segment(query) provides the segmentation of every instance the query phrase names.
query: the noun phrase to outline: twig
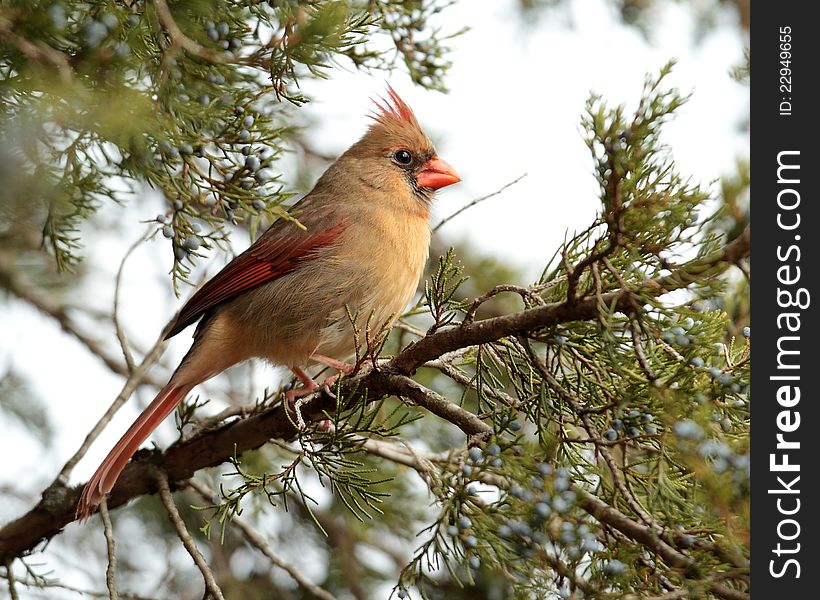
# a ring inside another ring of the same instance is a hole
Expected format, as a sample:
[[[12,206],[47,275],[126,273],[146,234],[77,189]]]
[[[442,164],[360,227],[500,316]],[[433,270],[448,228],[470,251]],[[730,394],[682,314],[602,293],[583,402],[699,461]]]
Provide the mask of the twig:
[[[13,30],[13,25],[6,18],[0,17],[0,39],[6,40],[28,59],[37,62],[50,64],[56,68],[63,83],[72,83],[72,70],[67,56],[58,50],[42,42],[34,43],[16,34]]]
[[[192,430],[188,433],[182,436],[182,441],[190,439],[204,432],[220,425],[228,418],[238,415],[244,417],[254,414],[260,410],[260,404],[249,404],[245,405],[236,405],[227,407],[215,415],[201,419],[200,421],[196,422]]]
[[[118,600],[118,593],[115,580],[116,567],[117,563],[115,549],[115,541],[113,535],[113,528],[108,509],[106,500],[104,498],[99,507],[106,542],[108,562],[106,570],[106,584],[109,594],[109,600]]]
[[[419,337],[424,337],[426,332],[405,322],[401,320],[398,320],[394,323],[393,328],[408,332]]]
[[[486,384],[482,384],[479,391],[473,378],[469,377],[456,368],[452,363],[442,359],[425,362],[425,367],[434,368],[438,370],[458,383],[465,386],[472,388],[513,408],[518,408],[521,403],[501,390],[497,390]]]
[[[247,541],[264,555],[276,566],[284,570],[303,588],[315,597],[324,600],[336,600],[334,596],[309,580],[294,566],[277,556],[263,538],[251,525],[238,515],[233,515],[230,522],[239,529]],[[215,492],[202,482],[191,478],[187,483],[207,502],[212,502]]]
[[[555,571],[563,578],[570,580],[573,585],[584,592],[585,597],[590,598],[597,598],[601,597],[601,591],[584,579],[582,573],[578,570],[562,562],[555,553],[549,551],[545,548],[541,547],[538,552],[539,556],[550,564]]]
[[[83,597],[104,598],[108,598],[109,595],[107,591],[92,590],[79,588],[56,581],[48,580],[44,580],[40,578],[33,580],[25,578],[15,579],[15,583],[19,584],[28,588],[35,588],[41,591],[45,588],[50,588],[68,591]],[[120,600],[158,600],[153,597],[144,596],[134,593],[124,592],[120,594]]]
[[[204,558],[198,549],[179,514],[171,494],[167,475],[157,468],[155,476],[161,501],[167,512],[169,519],[174,526],[181,541],[202,574],[207,592],[216,600],[224,600],[224,596],[215,579],[213,574]]]
[[[574,398],[549,371],[544,363],[532,348],[528,340],[524,339],[519,339],[523,352],[529,356],[530,360],[546,383],[565,401],[580,418],[590,437],[597,439],[601,438],[600,433],[591,420],[588,413],[584,412]],[[643,508],[627,486],[608,447],[596,443],[596,449],[608,466],[614,483],[623,496],[626,503],[643,521],[658,531],[663,531],[660,527],[656,525],[651,515]]]
[[[442,456],[420,451],[406,442],[402,442],[403,449],[396,444],[370,439],[363,439],[361,441],[361,448],[370,454],[384,458],[398,464],[402,464],[415,470],[431,491],[435,480],[433,475],[439,473],[439,469],[436,468],[435,463],[450,462]]]
[[[656,339],[655,342],[658,345],[668,354],[673,357],[677,361],[683,363],[685,362],[685,357],[678,352],[670,345],[662,339]]]
[[[174,45],[181,48],[195,56],[209,62],[224,64],[229,62],[228,58],[224,55],[204,47],[199,44],[185,35],[174,20],[170,10],[165,0],[154,0],[158,17],[161,23],[166,30]]]
[[[732,589],[717,580],[721,575],[725,579],[728,574],[724,573],[720,573],[712,577],[706,578],[707,583],[706,587],[716,595],[727,600],[749,600],[750,596],[748,593]],[[680,600],[688,598],[700,598],[700,595],[693,595],[689,590],[681,588],[660,595],[648,597],[631,594],[624,596],[623,600]]]
[[[640,313],[641,307],[637,302],[633,302],[633,311],[629,313],[629,327],[631,336],[633,343],[633,348],[639,363],[645,374],[650,382],[654,382],[657,378],[645,353],[639,329],[639,324],[634,315]],[[603,262],[607,269],[615,278],[623,290],[629,287],[619,272],[609,260],[608,258],[603,258]],[[600,292],[598,288],[600,281],[596,265],[592,265],[593,271],[596,282],[596,295],[600,298]]]
[[[65,464],[56,478],[54,483],[59,483],[66,485],[70,474],[76,464],[80,461],[94,441],[120,408],[143,381],[148,371],[160,357],[165,347],[164,339],[165,328],[149,352],[129,376],[120,392],[104,414],[97,422],[88,434],[79,448],[75,453]]]
[[[135,367],[134,359],[128,347],[127,341],[119,320],[119,309],[121,285],[125,264],[130,256],[147,238],[151,228],[147,232],[139,237],[129,248],[123,257],[118,268],[115,280],[115,285],[112,315],[112,320],[128,371],[128,375],[132,374]]]
[[[448,216],[444,218],[436,225],[432,228],[432,233],[436,232],[445,224],[468,209],[480,203],[501,193],[527,176],[526,172],[514,180],[506,184],[494,192],[475,199]]]
[[[689,591],[685,589],[676,589],[676,590],[659,595],[648,597],[635,595],[631,594],[623,597],[623,600],[682,600],[689,597]]]
[[[639,523],[582,488],[574,485],[573,489],[578,493],[578,504],[587,512],[600,521],[618,530],[660,556],[669,566],[684,569],[688,569],[695,564],[693,559],[683,554],[668,544],[659,537],[657,531],[653,527]]]
[[[482,304],[499,294],[505,292],[512,292],[518,294],[526,304],[526,299],[530,299],[536,306],[545,306],[547,303],[532,289],[514,285],[505,284],[496,286],[492,289],[475,299],[466,312],[463,322],[470,323],[474,322],[475,314]]]
[[[351,596],[356,600],[371,600],[371,595],[361,586],[365,574],[358,557],[358,545],[363,542],[368,544],[381,551],[398,563],[395,551],[387,548],[388,544],[382,544],[366,534],[366,530],[359,528],[350,528],[348,523],[338,516],[334,516],[322,511],[308,507],[300,493],[288,492],[288,501],[298,510],[302,517],[316,522],[320,528],[328,537],[328,546],[335,550],[335,555],[340,562],[339,574],[347,585]],[[399,568],[403,567],[406,563],[406,557],[401,556]]]
[[[727,600],[750,600],[750,594],[745,592],[739,591],[729,587],[722,583],[718,582],[714,582],[709,585],[709,589],[716,595]]]
[[[13,559],[9,558],[5,562],[7,583],[11,600],[18,600],[19,598],[16,588],[16,582],[13,570]]]
[[[370,376],[371,384],[370,388],[377,393],[392,394],[402,396],[410,399],[416,404],[459,427],[466,434],[472,436],[490,436],[494,430],[473,413],[455,404],[431,389],[425,387],[409,377],[380,371],[373,371]]]
[[[633,348],[639,363],[644,371],[649,381],[652,382],[657,379],[645,353],[640,335],[638,324],[635,319],[630,318],[629,327],[633,343]]]

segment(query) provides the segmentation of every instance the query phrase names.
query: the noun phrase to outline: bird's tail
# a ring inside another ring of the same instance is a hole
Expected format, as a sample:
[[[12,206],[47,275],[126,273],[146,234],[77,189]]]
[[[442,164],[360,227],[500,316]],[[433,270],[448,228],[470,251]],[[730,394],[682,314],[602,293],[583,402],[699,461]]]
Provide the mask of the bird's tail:
[[[141,414],[108,454],[86,485],[79,500],[76,511],[76,519],[81,520],[88,518],[114,486],[121,473],[133,455],[150,434],[174,409],[190,390],[194,386],[174,382],[173,378]]]

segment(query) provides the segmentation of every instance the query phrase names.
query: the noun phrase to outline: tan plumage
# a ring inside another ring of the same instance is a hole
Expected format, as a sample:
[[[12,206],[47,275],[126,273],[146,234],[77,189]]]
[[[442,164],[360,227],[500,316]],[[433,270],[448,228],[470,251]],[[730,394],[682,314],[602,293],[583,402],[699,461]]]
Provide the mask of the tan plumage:
[[[389,88],[389,99],[377,104],[375,121],[362,138],[334,162],[321,177],[312,191],[290,210],[305,229],[287,220],[276,221],[253,245],[192,296],[180,312],[169,336],[200,319],[193,345],[165,388],[118,442],[86,485],[77,507],[77,518],[87,518],[113,487],[119,475],[137,448],[193,387],[233,365],[255,356],[292,369],[310,392],[317,387],[301,370],[315,361],[337,367],[356,350],[349,313],[357,316],[357,326],[376,329],[389,323],[404,309],[415,291],[427,258],[430,238],[429,211],[435,189],[460,181],[454,170],[437,156],[432,144],[421,129],[411,109]]]

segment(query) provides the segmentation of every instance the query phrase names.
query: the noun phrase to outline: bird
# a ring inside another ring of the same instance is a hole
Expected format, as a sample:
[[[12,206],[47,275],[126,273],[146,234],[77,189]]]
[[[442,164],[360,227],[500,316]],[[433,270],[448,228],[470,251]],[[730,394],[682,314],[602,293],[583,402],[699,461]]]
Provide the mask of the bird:
[[[388,83],[386,95],[373,100],[372,121],[364,134],[326,169],[312,190],[289,209],[293,219],[277,219],[249,248],[237,256],[189,298],[170,325],[166,340],[197,322],[192,345],[164,387],[109,452],[84,487],[76,508],[76,519],[84,520],[91,516],[110,491],[137,449],[195,386],[238,364],[254,357],[290,369],[303,386],[287,393],[290,398],[309,394],[320,388],[305,370],[320,364],[348,374],[353,368],[344,361],[356,353],[351,316],[376,328],[390,325],[414,296],[429,254],[431,207],[436,191],[461,180],[454,168],[437,155],[434,145],[422,129],[413,111]]]

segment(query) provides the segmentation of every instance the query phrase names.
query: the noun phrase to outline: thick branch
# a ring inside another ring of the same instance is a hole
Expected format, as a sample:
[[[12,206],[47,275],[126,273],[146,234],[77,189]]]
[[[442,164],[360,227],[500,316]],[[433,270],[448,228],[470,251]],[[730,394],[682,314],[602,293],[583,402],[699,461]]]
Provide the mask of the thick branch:
[[[693,560],[675,549],[662,540],[652,527],[635,521],[588,492],[575,488],[579,494],[579,503],[584,509],[598,520],[611,526],[650,549],[664,560],[667,565],[685,570],[693,569],[695,565]]]
[[[490,435],[493,431],[491,427],[471,412],[451,402],[436,392],[421,385],[409,377],[382,371],[374,371],[367,376],[366,385],[369,391],[376,394],[380,397],[391,395],[401,396],[407,398],[436,415],[456,425],[467,435]],[[394,359],[388,366],[392,365]]]
[[[221,464],[232,456],[261,446],[272,438],[290,439],[296,432],[292,424],[296,419],[287,416],[281,405],[244,420],[236,421],[185,442],[173,445],[163,453],[144,450],[138,453],[121,475],[108,500],[108,509],[113,509],[136,497],[157,492],[155,470],[158,465],[168,474],[170,482],[189,480],[197,470]],[[74,519],[75,508],[81,490],[54,484],[44,491],[41,501],[30,512],[5,526],[0,532],[0,557],[17,557],[32,550],[41,540],[48,540]],[[323,396],[312,401],[303,408],[303,416],[306,420],[320,418],[322,410],[333,411],[334,405],[331,398]]]
[[[596,317],[600,301],[619,310],[627,310],[636,291],[618,291],[598,297],[579,299],[573,305],[554,303],[508,315],[458,326],[431,334],[412,344],[382,367],[365,370],[343,383],[345,397],[355,391],[352,402],[366,393],[369,401],[391,394],[405,396],[421,406],[459,426],[467,435],[482,435],[492,430],[481,419],[407,377],[426,362],[462,347],[492,342],[508,336],[523,334],[546,327]],[[158,466],[166,472],[171,482],[189,480],[197,470],[222,464],[231,457],[262,446],[271,438],[289,439],[295,436],[295,415],[280,404],[253,416],[230,423],[192,439],[175,444],[163,452],[141,451],[124,471],[108,499],[108,508],[115,508],[138,496],[156,492],[156,480],[151,470]],[[55,483],[44,491],[41,501],[28,513],[0,529],[0,561],[21,556],[32,551],[42,541],[48,540],[74,519],[74,510],[81,491]],[[690,264],[662,279],[648,281],[639,294],[658,297],[670,291],[684,287],[696,276],[719,271],[718,266],[735,263],[749,252],[749,229],[714,256]],[[335,399],[323,392],[302,406],[301,415],[305,421],[319,420],[336,409]],[[669,564],[686,568],[690,563],[685,557],[660,540],[656,541],[646,540]]]
[[[631,309],[631,303],[636,295],[658,297],[667,293],[687,286],[695,279],[723,264],[733,264],[749,253],[750,233],[748,227],[742,234],[714,256],[692,263],[668,276],[655,280],[648,280],[641,290],[620,290],[601,295],[578,299],[572,304],[565,302],[553,303],[512,314],[464,324],[436,332],[417,341],[400,353],[390,364],[390,368],[402,374],[412,374],[419,366],[443,354],[466,346],[488,343],[508,336],[522,334],[543,328],[574,321],[591,319],[597,316],[600,305],[612,306],[616,312]]]

